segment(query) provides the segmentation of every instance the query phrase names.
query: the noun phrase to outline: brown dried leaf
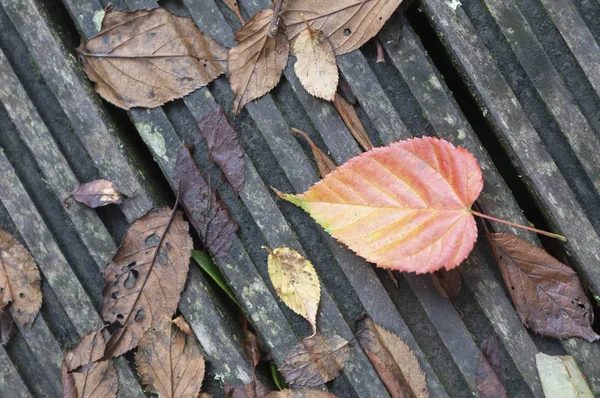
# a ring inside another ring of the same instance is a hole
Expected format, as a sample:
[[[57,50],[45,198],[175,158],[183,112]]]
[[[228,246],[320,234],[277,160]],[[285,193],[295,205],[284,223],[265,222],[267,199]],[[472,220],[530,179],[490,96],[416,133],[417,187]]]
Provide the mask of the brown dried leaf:
[[[66,353],[63,358],[63,364],[66,368],[67,372],[71,372],[83,368],[89,368],[89,365],[101,360],[104,354],[105,346],[102,329],[97,331],[91,331],[83,337],[77,347],[73,350]]]
[[[238,114],[244,105],[264,95],[276,86],[287,63],[289,52],[289,43],[284,33],[276,33],[274,37],[268,37],[269,28],[273,15],[273,10],[261,10],[254,15],[235,35],[234,39],[239,43],[229,51],[228,67],[231,87],[235,95],[234,104],[234,115]]]
[[[80,203],[82,203],[91,208],[95,208],[105,206],[109,204],[122,204],[125,195],[116,189],[114,185],[111,181],[103,180],[96,180],[91,182],[82,184],[75,190],[72,192],[71,196]]]
[[[226,398],[263,398],[269,393],[269,389],[265,386],[254,376],[251,382],[243,386],[238,386],[236,387],[225,384],[224,388]]]
[[[322,178],[324,178],[328,174],[336,169],[337,167],[333,161],[322,151],[316,146],[309,136],[300,130],[292,128],[292,132],[301,136],[304,138],[311,148],[317,167]]]
[[[328,392],[320,390],[308,389],[296,389],[294,390],[290,389],[286,389],[281,391],[272,392],[267,395],[266,398],[335,398],[336,396]]]
[[[141,339],[135,358],[141,380],[145,387],[162,398],[197,398],[201,388],[205,370],[205,362],[199,347],[193,336],[187,336],[171,321],[170,316],[164,315]]]
[[[231,245],[233,236],[237,230],[237,225],[231,220],[226,206],[219,198],[217,192],[211,189],[202,176],[194,159],[191,146],[182,145],[175,167],[175,181],[180,184],[182,205],[191,223],[200,234],[204,244],[214,258],[226,255]]]
[[[229,122],[225,113],[221,107],[216,107],[211,111],[200,121],[199,125],[201,133],[207,143],[209,152],[210,159],[219,166],[226,178],[233,188],[237,195],[242,189],[245,181],[245,161],[242,149],[238,141],[237,135],[234,129]]]
[[[508,398],[508,395],[502,383],[492,368],[489,362],[483,353],[481,353],[478,366],[476,373],[476,385],[478,392],[478,397],[483,398]]]
[[[444,297],[450,300],[455,299],[459,295],[462,288],[462,278],[458,269],[447,270],[443,268],[431,274],[431,277],[433,284],[438,292]]]
[[[171,316],[176,310],[187,276],[192,246],[192,240],[188,231],[188,224],[184,221],[182,212],[163,207],[153,209],[130,226],[116,255],[105,269],[104,303],[101,310],[104,321],[110,324],[115,324],[120,327],[110,338],[106,345],[104,358],[118,356],[135,347],[144,333],[163,315]]]
[[[498,338],[495,334],[491,333],[484,339],[481,346],[481,350],[484,355],[494,370],[499,373],[501,369],[500,361],[499,346]]]
[[[133,107],[157,107],[176,98],[180,98],[207,84],[225,72],[227,50],[211,38],[201,33],[191,19],[179,17],[160,7],[150,10],[140,10],[132,12],[111,9],[105,15],[100,32],[89,40],[81,44],[77,50],[85,72],[92,81],[96,83],[96,91],[106,100],[123,109],[129,109]]]
[[[333,103],[340,116],[353,136],[365,151],[368,151],[374,148],[374,147],[362,123],[354,106],[348,102],[338,93],[336,93]]]
[[[365,316],[358,319],[356,325],[358,332],[357,339],[366,353],[384,384],[392,397],[408,397],[425,398],[429,397],[426,375],[423,370],[418,359],[408,345],[398,336],[374,323],[370,317]]]
[[[12,331],[14,326],[14,321],[8,310],[0,310],[0,339],[4,347],[8,342],[11,336]]]
[[[188,336],[192,336],[193,332],[191,328],[184,318],[181,315],[172,320],[172,323],[178,327],[184,334]]]
[[[250,359],[254,367],[256,367],[260,361],[261,353],[259,341],[255,334],[246,329],[245,334],[246,336],[243,341],[242,344],[243,349],[248,358]]]
[[[283,365],[279,370],[286,381],[292,388],[310,388],[319,386],[337,377],[340,373],[346,360],[349,358],[349,350],[348,341],[336,335],[331,336],[328,340],[318,333],[313,336],[302,340],[299,344],[286,353]]]
[[[344,54],[357,49],[370,39],[376,35],[403,0],[340,0],[334,1],[312,0],[287,0],[284,6],[283,18],[287,27],[287,35],[291,42],[305,29],[307,22],[312,29],[322,31],[331,43],[336,55]]]
[[[42,303],[41,282],[40,274],[32,256],[27,249],[20,244],[7,232],[0,229],[0,310],[7,309],[14,320],[19,326],[31,325],[34,321],[40,308]]]
[[[240,11],[238,3],[236,0],[223,0],[223,1],[236,15],[238,19],[241,23],[243,25],[246,23]]]
[[[266,248],[269,252],[268,261],[268,272],[272,283],[278,295],[285,304],[296,313],[308,320],[312,327],[313,336],[316,332],[316,317],[320,300],[320,282],[316,272],[312,263],[305,258],[298,252],[290,248],[277,248],[272,251]]]
[[[581,337],[591,342],[600,338],[591,327],[593,320],[593,309],[574,270],[558,261],[543,250],[513,235],[500,233],[487,234],[490,241],[504,280],[520,318],[524,325],[540,334],[551,337],[560,338]]]
[[[294,70],[304,88],[313,96],[324,99],[328,101],[333,101],[337,89],[339,78],[338,70],[335,55],[331,44],[322,32],[306,28],[298,36],[293,44],[293,52],[297,59],[294,65]]]

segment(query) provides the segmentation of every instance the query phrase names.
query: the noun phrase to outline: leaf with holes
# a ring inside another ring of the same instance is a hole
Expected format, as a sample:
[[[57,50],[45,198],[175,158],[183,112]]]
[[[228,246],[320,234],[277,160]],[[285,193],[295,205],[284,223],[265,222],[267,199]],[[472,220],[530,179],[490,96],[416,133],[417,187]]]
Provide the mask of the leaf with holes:
[[[152,392],[163,398],[197,398],[201,388],[205,370],[205,362],[199,347],[193,335],[186,335],[185,330],[190,328],[180,316],[177,321],[171,321],[171,317],[164,315],[159,320],[142,338],[135,356],[138,372],[143,384]],[[182,330],[176,324],[185,325]]]
[[[277,193],[283,198],[303,208],[330,234],[361,256],[383,268],[421,273],[432,272],[444,267],[449,270],[460,264],[470,253],[477,237],[476,225],[470,207],[478,196],[483,186],[482,174],[475,157],[469,152],[446,141],[429,137],[424,137],[394,143],[387,147],[377,148],[353,158],[320,181],[303,194],[297,195]]]
[[[184,221],[182,212],[163,207],[153,209],[130,226],[119,249],[112,260],[105,268],[104,302],[101,311],[104,321],[118,327],[107,343],[104,358],[119,356],[137,346],[139,340],[146,331],[164,315],[172,316],[176,309],[187,277],[192,246],[192,240],[188,231],[188,224]]]
[[[91,208],[95,208],[105,206],[109,204],[122,204],[125,195],[116,189],[115,185],[111,181],[103,180],[96,180],[91,182],[82,184],[70,194],[77,201]]]
[[[105,15],[100,32],[86,42],[82,42],[77,51],[85,73],[96,84],[95,89],[104,99],[121,108],[144,107],[154,108],[174,99],[182,97],[207,84],[226,71],[227,50],[211,38],[201,33],[191,19],[176,16],[163,8],[155,8],[150,10],[140,10],[132,12],[111,9]]]
[[[559,338],[581,337],[591,342],[599,339],[600,337],[592,328],[593,318],[593,309],[574,270],[557,260],[541,249],[513,235],[499,233],[487,234],[491,244],[503,277],[519,316],[525,326],[542,335]]]
[[[283,17],[287,30],[287,35],[291,42],[296,39],[305,28],[307,23],[313,30],[320,30],[328,38],[332,45],[336,55],[344,54],[357,49],[377,34],[403,0],[340,0],[334,1],[312,0],[287,0],[284,5]]]

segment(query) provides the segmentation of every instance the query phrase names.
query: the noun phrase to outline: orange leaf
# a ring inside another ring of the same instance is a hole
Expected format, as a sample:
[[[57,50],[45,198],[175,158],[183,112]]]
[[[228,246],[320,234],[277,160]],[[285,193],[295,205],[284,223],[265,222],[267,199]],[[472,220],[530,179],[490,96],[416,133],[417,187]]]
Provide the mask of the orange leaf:
[[[483,181],[480,168],[474,156],[464,148],[457,148],[447,141],[429,137],[424,137],[394,143],[389,146],[372,150],[350,160],[306,192],[300,195],[280,194],[281,197],[303,208],[330,234],[361,256],[383,268],[420,273],[432,272],[444,267],[448,269],[454,268],[468,256],[477,238],[476,224],[470,209],[482,189]]]

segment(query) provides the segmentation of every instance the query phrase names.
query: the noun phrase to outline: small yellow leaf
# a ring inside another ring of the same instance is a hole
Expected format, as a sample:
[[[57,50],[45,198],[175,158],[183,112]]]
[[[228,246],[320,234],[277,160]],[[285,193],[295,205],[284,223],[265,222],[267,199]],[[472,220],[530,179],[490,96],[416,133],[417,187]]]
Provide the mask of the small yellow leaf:
[[[320,299],[320,283],[315,270],[311,262],[304,258],[301,254],[294,250],[289,248],[277,248],[272,251],[266,248],[269,252],[268,261],[268,272],[274,287],[277,293],[282,300],[289,308],[309,321],[312,327],[313,335],[316,331],[316,316]]]

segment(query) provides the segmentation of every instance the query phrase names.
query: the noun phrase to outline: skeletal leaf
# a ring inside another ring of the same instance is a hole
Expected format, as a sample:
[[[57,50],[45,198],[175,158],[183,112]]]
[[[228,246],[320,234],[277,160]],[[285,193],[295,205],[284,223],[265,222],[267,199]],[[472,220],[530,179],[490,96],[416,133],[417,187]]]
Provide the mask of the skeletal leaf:
[[[292,132],[299,135],[304,138],[311,148],[317,167],[322,178],[323,178],[328,174],[336,169],[337,166],[335,164],[327,155],[316,146],[309,136],[300,130],[292,128]]]
[[[200,121],[199,125],[201,133],[207,143],[210,159],[219,166],[228,182],[229,182],[237,195],[242,188],[245,181],[245,161],[242,149],[238,141],[237,134],[227,119],[225,113],[221,107],[217,107],[211,111]]]
[[[207,84],[226,71],[227,50],[211,38],[201,33],[191,19],[179,17],[162,8],[130,12],[111,9],[105,15],[100,32],[78,48],[79,58],[87,75],[96,85],[96,91],[106,100],[121,108],[144,107],[154,108],[174,99],[182,97]]]
[[[320,181],[303,194],[297,195],[278,193],[281,197],[303,208],[330,234],[361,256],[383,268],[420,273],[432,272],[441,268],[452,269],[461,263],[471,251],[477,237],[477,229],[470,207],[478,196],[483,186],[482,174],[476,159],[471,153],[446,141],[429,137],[425,137],[396,142],[387,147],[377,148],[353,158]]]
[[[72,192],[71,196],[80,203],[82,203],[91,208],[95,208],[105,206],[109,204],[122,204],[125,196],[123,193],[119,192],[111,181],[103,180],[98,180],[82,184]]]
[[[337,89],[339,78],[338,70],[335,55],[331,44],[322,32],[308,28],[300,33],[294,42],[293,47],[293,52],[297,59],[294,65],[294,70],[304,88],[312,95],[329,101],[333,101]]]
[[[19,326],[32,325],[38,313],[42,303],[41,280],[37,266],[28,250],[20,244],[7,232],[0,229],[0,311],[7,311]]]
[[[313,29],[322,31],[332,44],[335,54],[339,55],[347,53],[359,48],[370,39],[376,35],[403,0],[340,0],[334,1],[312,0],[287,0],[284,5],[284,11],[282,15],[286,25],[288,38],[292,41],[298,37],[308,24]]]
[[[316,318],[320,297],[320,283],[313,265],[298,252],[290,248],[277,248],[271,251],[267,248],[269,252],[268,261],[268,272],[272,283],[278,295],[287,306],[295,312],[309,321],[312,327],[313,334],[316,333]]]
[[[499,378],[497,373],[500,368],[500,364],[498,340],[495,335],[490,335],[483,341],[481,348],[481,352],[478,365],[476,372],[476,385],[479,397],[484,398],[508,398],[508,394]]]
[[[289,52],[289,43],[284,33],[276,33],[274,37],[269,37],[269,28],[273,15],[273,10],[261,10],[254,15],[235,35],[234,39],[239,43],[229,51],[228,65],[230,85],[235,96],[233,109],[236,116],[244,105],[264,95],[276,86],[287,63]]]
[[[368,151],[374,148],[374,147],[359,117],[354,105],[345,100],[343,96],[338,93],[336,93],[333,103],[340,116],[355,139],[365,151]],[[343,88],[343,85],[339,86]]]
[[[171,320],[171,316],[163,315],[155,325],[145,334],[140,342],[135,358],[141,380],[145,387],[162,398],[197,398],[201,388],[205,370],[205,362],[199,347],[193,335],[186,335],[183,330],[190,328],[180,316],[177,322]],[[185,325],[183,329],[176,324]]]
[[[450,300],[456,299],[460,293],[462,286],[462,278],[459,271],[456,269],[448,270],[444,269],[440,269],[434,273],[430,274],[433,284],[438,292],[444,297]]]
[[[347,341],[339,336],[334,335],[327,339],[318,333],[313,336],[302,340],[299,344],[286,353],[283,366],[279,369],[286,382],[293,388],[312,388],[323,384],[337,377],[340,373],[350,353]]]
[[[578,366],[573,357],[569,356],[552,356],[540,352],[536,356],[536,362],[545,397],[576,398],[593,398],[594,396]]]
[[[182,212],[163,207],[150,210],[147,214],[134,222],[129,228],[117,253],[105,269],[104,303],[101,312],[105,322],[120,326],[107,343],[104,358],[120,355],[135,347],[144,333],[164,315],[171,316],[176,310],[187,276],[192,245],[188,224],[184,221]]]
[[[335,398],[335,395],[325,391],[310,389],[285,389],[285,390],[273,392],[269,393],[265,398]]]
[[[418,359],[408,345],[398,336],[376,324],[369,316],[359,318],[356,327],[358,332],[357,339],[392,397],[406,397],[425,398],[429,397],[426,376]]]
[[[541,249],[513,235],[507,234],[495,233],[488,236],[501,271],[502,275],[518,314],[524,325],[538,333],[546,336],[558,338],[581,337],[591,342],[600,338],[594,331],[591,326],[593,322],[593,309],[574,270],[557,260]]]

